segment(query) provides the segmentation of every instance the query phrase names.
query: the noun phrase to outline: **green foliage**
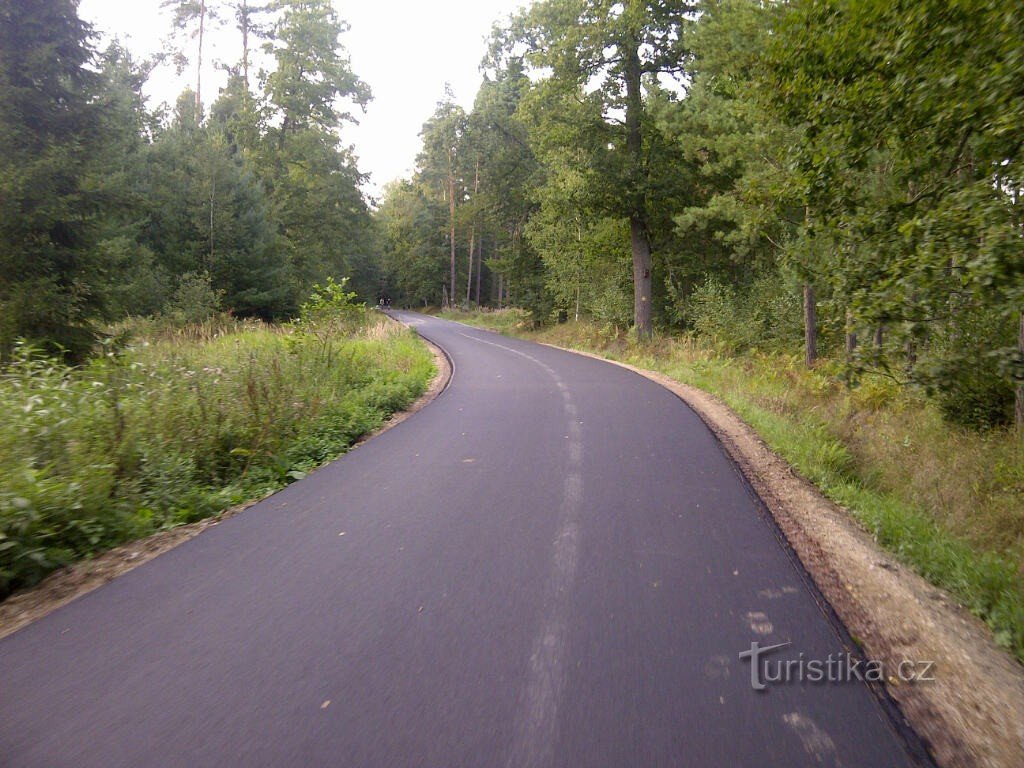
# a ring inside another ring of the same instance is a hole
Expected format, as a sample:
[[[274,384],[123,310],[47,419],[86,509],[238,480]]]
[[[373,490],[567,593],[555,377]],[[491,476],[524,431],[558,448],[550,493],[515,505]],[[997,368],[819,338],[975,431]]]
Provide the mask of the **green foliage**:
[[[946,418],[954,424],[987,428],[1005,426],[1013,422],[1014,388],[1000,367],[1000,355],[991,348],[996,345],[1009,347],[1015,340],[1016,325],[1015,318],[1007,318],[990,309],[975,310],[963,309],[942,333],[931,338],[915,374],[929,389]]]
[[[331,275],[346,275],[364,296],[376,292],[377,275],[370,259],[374,234],[354,157],[339,138],[338,127],[352,119],[341,100],[365,107],[370,91],[352,72],[339,38],[347,27],[327,2],[281,2],[254,7],[245,3],[168,0],[177,30],[191,35],[201,58],[202,36],[190,33],[232,14],[243,36],[244,56],[206,118],[197,92],[184,91],[171,117],[147,110],[142,88],[160,59],[138,62],[117,42],[98,54],[90,48],[90,31],[77,17],[75,4],[62,0],[13,5],[0,31],[0,138],[5,148],[0,165],[0,359],[6,358],[18,337],[84,361],[104,324],[131,315],[182,314],[183,295],[196,287],[189,275],[206,274],[220,306],[237,316],[274,320],[291,316],[309,287]],[[255,19],[268,16],[275,35],[270,48],[277,66],[253,94],[247,74],[250,50],[267,32]],[[212,307],[214,301],[184,303]]]
[[[316,328],[320,329],[350,331],[362,325],[366,319],[366,308],[365,303],[357,301],[357,293],[346,290],[349,278],[342,278],[340,283],[329,277],[325,285],[314,284],[311,295],[300,307],[298,326],[302,328]]]
[[[394,302],[401,305],[442,305],[442,288],[446,283],[446,252],[443,234],[446,226],[447,209],[421,185],[408,182],[397,182],[386,188],[384,198],[375,215],[381,243],[381,266],[386,277],[382,292],[390,295]]]
[[[339,41],[340,36],[348,29],[348,25],[339,19],[329,0],[278,0],[274,6],[279,12],[271,42],[266,46],[274,56],[277,66],[267,77],[267,92],[270,103],[282,118],[278,132],[278,147],[283,148],[290,134],[307,130],[329,131],[354,118],[350,113],[338,111],[339,98],[351,99],[353,105],[364,109],[371,97],[369,88],[354,73]]]
[[[803,331],[799,290],[794,286],[787,286],[776,276],[755,280],[752,284],[738,288],[710,277],[695,289],[684,303],[687,320],[698,333],[707,337],[725,350],[734,352],[756,348],[782,350],[791,349],[798,343]]]
[[[0,325],[0,357],[7,355],[16,337],[28,337],[54,351],[61,349],[80,357],[89,348],[94,334],[93,321],[101,303],[91,287],[99,271],[90,251],[95,235],[91,204],[86,191],[89,155],[100,147],[100,115],[95,102],[97,76],[85,66],[92,60],[89,28],[79,20],[71,0],[41,0],[35,3],[6,3],[0,28],[0,179]]]
[[[223,323],[202,338],[191,328],[166,336],[136,337],[123,352],[111,352],[74,369],[21,345],[0,377],[0,594],[32,583],[58,566],[161,528],[199,519],[247,498],[263,495],[344,452],[352,443],[423,392],[433,370],[430,353],[405,330],[377,323],[325,340],[250,322]],[[340,303],[347,313],[352,297],[333,286],[320,295],[327,312]]]
[[[1017,84],[1024,75],[1024,63],[1018,55],[1024,22],[1002,2],[974,0],[953,5],[935,0],[890,3],[877,0],[800,1],[788,4],[763,60],[761,98],[777,118],[804,127],[788,158],[795,184],[808,204],[817,235],[834,246],[817,266],[818,279],[846,304],[854,322],[886,327],[892,341],[885,362],[938,394],[947,413],[957,421],[982,426],[1005,419],[1006,390],[1020,377],[1020,354],[1002,333],[1003,317],[1020,314],[1024,292],[1024,261],[1020,259],[1022,134],[1024,109]],[[967,344],[959,342],[963,310],[996,320]],[[916,358],[930,359],[930,366],[917,368]],[[903,361],[892,352],[904,349]]]
[[[185,325],[197,323],[212,317],[220,310],[223,292],[214,289],[209,274],[204,273],[187,273],[182,275],[177,288],[167,304],[167,310],[178,323]]]

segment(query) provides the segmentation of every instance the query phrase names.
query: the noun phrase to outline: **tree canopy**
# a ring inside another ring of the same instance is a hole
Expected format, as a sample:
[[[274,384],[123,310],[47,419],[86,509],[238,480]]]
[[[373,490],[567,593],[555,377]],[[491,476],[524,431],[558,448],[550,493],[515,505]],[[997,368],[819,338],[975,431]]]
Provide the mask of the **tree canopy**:
[[[0,197],[4,206],[0,237],[0,353],[5,356],[19,337],[78,358],[88,352],[105,322],[130,314],[157,314],[171,305],[180,288],[204,283],[222,311],[268,319],[289,317],[314,283],[347,276],[364,296],[375,293],[376,264],[371,261],[374,230],[361,188],[364,177],[340,132],[370,100],[369,88],[352,71],[341,38],[348,28],[326,0],[281,0],[261,6],[242,2],[168,2],[175,27],[194,33],[195,50],[180,50],[182,67],[194,55],[198,71],[203,53],[200,29],[233,16],[245,41],[241,61],[229,67],[229,83],[207,109],[198,88],[184,92],[170,115],[148,109],[142,90],[156,62],[137,62],[117,43],[100,52],[72,0],[36,0],[30,3],[3,3],[0,30]],[[250,47],[264,39],[276,65],[253,91],[249,76]]]

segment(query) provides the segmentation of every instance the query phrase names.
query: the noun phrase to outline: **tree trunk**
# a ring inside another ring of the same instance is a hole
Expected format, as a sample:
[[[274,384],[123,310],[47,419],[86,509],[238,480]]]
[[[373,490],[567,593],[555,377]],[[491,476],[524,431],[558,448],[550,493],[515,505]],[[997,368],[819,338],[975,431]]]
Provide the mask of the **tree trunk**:
[[[630,228],[633,259],[634,297],[634,326],[637,336],[642,339],[650,337],[652,333],[651,312],[651,278],[652,256],[650,246],[643,223],[635,219],[631,219]]]
[[[641,85],[642,70],[639,51],[640,43],[638,38],[629,39],[624,51],[626,96],[625,115],[626,145],[629,166],[627,195],[629,200],[630,237],[633,261],[634,296],[634,326],[638,339],[649,338],[652,334],[651,311],[651,279],[652,259],[651,246],[647,229],[647,215],[643,185],[644,176],[642,118],[643,107]]]
[[[880,348],[883,346],[885,329],[883,325],[879,325],[875,330],[874,334],[873,341],[875,347]]]
[[[846,324],[845,349],[847,357],[852,357],[857,345],[858,338],[853,323],[852,313],[848,310],[846,314]]]
[[[249,11],[247,1],[243,0],[241,7],[241,13],[240,23],[242,35],[242,41],[243,49],[242,60],[243,80],[247,93],[249,90],[249,36],[250,26]]]
[[[806,283],[803,287],[803,298],[805,341],[805,361],[808,366],[813,366],[818,357],[817,344],[817,333],[816,300],[813,286]]]
[[[473,273],[475,249],[475,221],[470,228],[469,252],[468,261],[468,268],[466,294],[466,304],[468,309],[471,303],[471,292],[473,281]]]
[[[206,5],[205,0],[201,0],[199,14],[199,23],[197,47],[197,62],[196,85],[195,99],[196,113],[196,119],[197,123],[201,121],[202,108],[201,91],[203,56],[203,51],[205,27]]]
[[[497,292],[497,308],[502,310],[503,300],[504,280],[504,276],[501,274],[498,275]]]
[[[471,225],[469,248],[469,271],[467,277],[466,302],[468,309],[471,304],[471,293],[473,274],[475,240],[475,236],[477,225],[477,217],[475,212],[473,218]],[[479,174],[479,159],[476,163],[473,193],[474,208],[478,193],[480,181]]]
[[[918,354],[917,353],[917,344],[914,338],[908,338],[905,343],[904,349],[906,365],[905,366],[905,370],[907,374],[912,373],[917,363]]]

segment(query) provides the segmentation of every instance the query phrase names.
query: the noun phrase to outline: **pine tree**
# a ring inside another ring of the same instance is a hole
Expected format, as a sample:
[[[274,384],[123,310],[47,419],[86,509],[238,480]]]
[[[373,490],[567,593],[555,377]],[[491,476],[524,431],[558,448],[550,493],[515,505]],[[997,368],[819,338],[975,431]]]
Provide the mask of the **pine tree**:
[[[93,60],[89,27],[79,19],[73,0],[5,0],[0,6],[0,162],[0,353],[7,354],[17,336],[62,347],[75,356],[84,352],[92,340],[90,321],[101,300],[92,287],[97,269],[90,249],[94,232],[95,205],[83,183],[88,157],[101,140],[99,115],[91,100],[97,88],[97,76],[87,65]]]

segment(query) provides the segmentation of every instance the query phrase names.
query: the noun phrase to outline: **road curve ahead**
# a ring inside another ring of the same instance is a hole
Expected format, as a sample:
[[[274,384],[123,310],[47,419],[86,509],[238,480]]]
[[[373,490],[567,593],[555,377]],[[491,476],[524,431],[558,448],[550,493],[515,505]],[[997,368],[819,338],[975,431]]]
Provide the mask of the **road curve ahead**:
[[[396,313],[448,353],[455,367],[451,385],[436,401],[390,431],[245,512],[0,641],[0,765],[57,768],[136,766],[623,767],[907,766],[918,753],[864,683],[779,683],[752,691],[750,662],[738,656],[752,646],[791,643],[764,658],[822,660],[848,651],[846,640],[751,491],[702,422],[678,398],[646,379],[607,363],[422,316]]]

